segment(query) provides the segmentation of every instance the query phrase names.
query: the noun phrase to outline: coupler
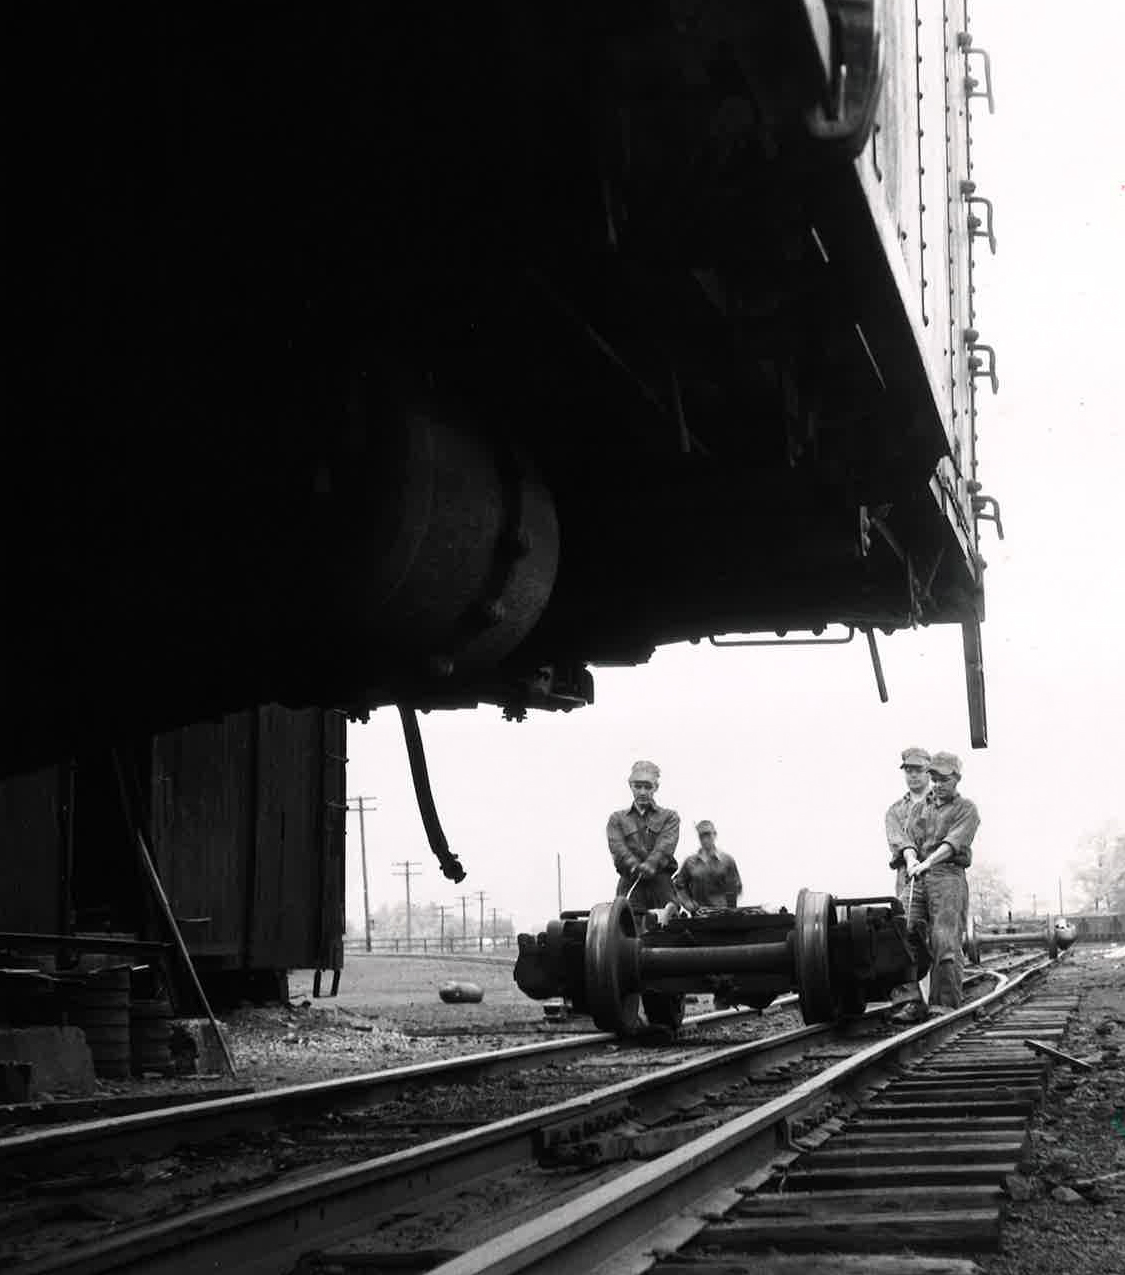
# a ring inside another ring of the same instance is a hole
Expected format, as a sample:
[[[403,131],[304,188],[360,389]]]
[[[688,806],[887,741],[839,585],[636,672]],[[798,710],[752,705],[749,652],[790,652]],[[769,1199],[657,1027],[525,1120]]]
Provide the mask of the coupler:
[[[802,888],[794,912],[738,908],[706,908],[662,922],[659,913],[634,911],[624,897],[597,904],[587,912],[565,911],[536,936],[521,933],[514,977],[521,990],[534,999],[567,998],[577,1012],[589,1014],[600,1029],[629,1036],[648,1024],[676,1030],[682,1021],[684,996],[707,991],[728,1004],[764,1008],[778,996],[796,990],[804,1022],[812,1024],[862,1012],[869,1001],[885,999],[894,986],[914,976],[911,955],[905,941],[906,919],[901,902],[893,897],[844,899]]]

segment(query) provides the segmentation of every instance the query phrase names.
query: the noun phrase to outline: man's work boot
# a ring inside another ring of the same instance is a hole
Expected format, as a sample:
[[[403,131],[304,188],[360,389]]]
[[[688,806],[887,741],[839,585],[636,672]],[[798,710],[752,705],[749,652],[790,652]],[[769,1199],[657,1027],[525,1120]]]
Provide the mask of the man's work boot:
[[[928,1016],[927,1008],[923,1002],[911,1000],[898,1006],[890,1013],[888,1021],[896,1025],[913,1025],[925,1021]]]

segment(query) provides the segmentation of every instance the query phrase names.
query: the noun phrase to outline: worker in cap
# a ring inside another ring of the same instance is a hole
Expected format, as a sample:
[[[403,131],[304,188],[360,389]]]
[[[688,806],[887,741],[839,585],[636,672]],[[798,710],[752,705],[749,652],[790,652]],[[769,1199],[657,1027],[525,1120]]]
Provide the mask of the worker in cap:
[[[890,856],[890,867],[896,870],[896,892],[900,895],[906,880],[904,855],[906,850],[917,850],[908,827],[910,817],[924,799],[930,788],[929,769],[931,758],[929,751],[913,745],[902,750],[900,768],[905,778],[907,791],[888,808],[885,817],[885,828]]]
[[[679,901],[671,881],[677,867],[675,852],[678,841],[680,821],[676,811],[656,804],[655,797],[660,781],[660,768],[652,762],[641,760],[633,764],[628,779],[633,802],[629,807],[611,814],[607,824],[607,839],[613,862],[618,874],[616,895],[628,897],[631,905],[638,910],[658,909]]]
[[[889,866],[896,871],[895,892],[906,908],[909,903],[907,856],[917,857],[916,835],[911,825],[930,789],[929,767],[932,755],[919,746],[908,746],[902,750],[900,767],[905,779],[907,791],[893,802],[885,813],[885,832],[890,855]],[[929,970],[928,937],[917,927],[911,945],[916,954],[915,966],[910,979],[892,990],[890,998],[893,1004],[903,1009],[902,1019],[918,1016],[921,997],[919,982]]]
[[[713,821],[703,819],[694,826],[699,840],[699,849],[688,857],[673,880],[683,906],[694,913],[701,907],[735,907],[743,886],[737,865],[733,857],[717,847],[717,832]]]
[[[928,955],[930,966],[930,1008],[942,1011],[959,1008],[962,1002],[963,946],[968,908],[968,890],[965,872],[972,862],[972,844],[981,820],[976,805],[957,791],[962,771],[960,758],[951,752],[934,752],[927,769],[931,787],[907,825],[915,846],[904,851],[910,904],[906,938],[920,965]],[[914,998],[894,1013],[897,1021],[918,1020],[926,1014],[919,990]]]

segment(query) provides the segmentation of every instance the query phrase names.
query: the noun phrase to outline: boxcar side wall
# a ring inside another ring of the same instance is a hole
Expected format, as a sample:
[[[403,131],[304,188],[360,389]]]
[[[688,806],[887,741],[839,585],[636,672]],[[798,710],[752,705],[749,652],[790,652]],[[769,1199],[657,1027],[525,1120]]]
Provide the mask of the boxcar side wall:
[[[970,106],[966,86],[966,59],[958,37],[969,33],[966,0],[917,0],[885,7],[885,81],[871,141],[856,163],[889,259],[899,261],[900,292],[916,338],[951,453],[940,459],[930,489],[968,559],[975,559],[977,544],[970,483],[976,473],[973,381],[968,365],[967,332],[972,329],[971,286],[972,253],[963,183],[972,180],[969,147]]]
[[[66,767],[51,767],[11,778],[0,785],[0,931],[58,933],[66,923],[66,841],[63,804]]]
[[[287,709],[272,705],[156,737],[153,754],[154,836],[158,866],[176,916],[182,920],[190,951],[208,967],[226,969],[338,968],[342,951],[344,867],[343,788],[343,715],[332,711]]]
[[[337,711],[291,710],[271,705],[154,737],[125,755],[126,785],[151,795],[141,823],[148,823],[156,867],[190,953],[202,972],[334,968],[341,966],[344,917],[345,716]],[[111,755],[104,750],[75,759],[73,786],[70,763],[10,778],[0,784],[0,930],[41,935],[110,932],[142,938],[169,938],[141,871],[124,812]]]

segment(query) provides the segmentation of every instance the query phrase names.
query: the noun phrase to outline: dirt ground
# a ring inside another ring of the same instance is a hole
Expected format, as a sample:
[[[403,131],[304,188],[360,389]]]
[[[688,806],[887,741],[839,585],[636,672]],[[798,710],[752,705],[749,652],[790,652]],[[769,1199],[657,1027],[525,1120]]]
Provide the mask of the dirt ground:
[[[587,1019],[556,1025],[545,1018],[542,1005],[527,998],[513,982],[514,953],[503,956],[400,956],[348,953],[337,997],[312,998],[312,974],[301,971],[290,976],[290,1006],[242,1007],[225,1019],[241,1082],[261,1088],[352,1074],[541,1040],[593,1028]],[[480,1003],[444,1003],[438,993],[447,982],[474,983],[484,992]]]
[[[1025,1173],[1008,1180],[1012,1201],[1003,1230],[1001,1253],[976,1258],[987,1275],[1125,1275],[1125,946],[1089,948],[1080,945],[1049,976],[1049,991],[1080,994],[1080,1010],[1060,1048],[1092,1066],[1089,1071],[1063,1066],[1055,1067],[1046,1101],[1032,1123],[1032,1160]]]

